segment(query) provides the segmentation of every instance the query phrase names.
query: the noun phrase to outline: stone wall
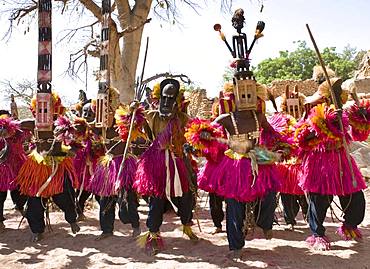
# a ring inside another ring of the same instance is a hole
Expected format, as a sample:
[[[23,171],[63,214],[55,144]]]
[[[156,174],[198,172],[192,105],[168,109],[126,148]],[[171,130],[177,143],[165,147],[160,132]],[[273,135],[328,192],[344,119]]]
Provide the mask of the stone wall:
[[[360,79],[355,79],[354,81],[354,85],[355,83],[357,93],[368,94],[370,93],[370,77],[366,78]]]
[[[358,93],[363,95],[365,94],[366,95],[370,94],[370,50],[364,55],[359,67],[359,70],[356,72],[353,80],[356,87],[357,94]]]
[[[19,108],[18,106],[18,110],[19,118],[20,120],[24,119],[28,119],[33,118],[33,116],[29,107],[25,106],[20,106]]]
[[[190,103],[188,107],[188,114],[192,117],[196,117],[209,119],[212,115],[212,107],[214,100],[212,99],[207,98],[207,93],[205,89],[196,89],[188,93],[187,91],[185,94],[185,99],[189,101],[190,101]]]
[[[273,81],[269,87],[275,97],[275,98],[285,93],[286,85],[290,85],[289,86],[290,91],[293,91],[295,85],[299,86],[298,87],[299,92],[304,94],[305,96],[309,96],[313,94],[317,89],[318,85],[315,81],[311,80],[303,80],[305,81],[299,80],[275,80],[277,81]]]
[[[370,49],[363,57],[360,63],[359,68],[360,69],[355,72],[355,78],[359,79],[370,78]]]

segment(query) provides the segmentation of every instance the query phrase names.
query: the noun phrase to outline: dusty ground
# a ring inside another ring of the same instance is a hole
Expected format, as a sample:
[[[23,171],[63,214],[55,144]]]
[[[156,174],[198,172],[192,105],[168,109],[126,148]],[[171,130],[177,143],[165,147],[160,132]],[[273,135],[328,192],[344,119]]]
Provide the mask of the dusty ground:
[[[226,233],[219,234],[214,236],[209,233],[213,230],[205,195],[201,200],[199,204],[201,208],[198,213],[202,232],[194,225],[194,230],[203,239],[197,243],[193,243],[184,237],[181,232],[179,219],[172,213],[166,215],[162,227],[162,234],[165,240],[166,248],[163,252],[154,257],[149,257],[136,247],[135,241],[130,237],[131,230],[129,225],[124,225],[117,219],[115,223],[115,233],[113,237],[99,242],[94,240],[99,233],[98,210],[97,204],[86,212],[88,219],[80,223],[81,229],[80,233],[75,236],[71,234],[69,226],[65,221],[61,212],[55,212],[51,213],[52,232],[46,232],[44,240],[39,243],[29,243],[30,232],[26,221],[17,229],[21,217],[13,210],[11,202],[7,199],[5,214],[6,231],[0,235],[0,268],[147,268],[282,268],[334,268],[338,269],[343,268],[363,269],[370,268],[370,191],[366,190],[367,213],[364,221],[361,226],[364,238],[362,242],[350,242],[342,241],[335,233],[335,229],[340,225],[337,221],[333,223],[329,213],[326,220],[327,234],[332,240],[332,251],[320,252],[309,250],[304,241],[310,231],[299,214],[299,224],[294,232],[287,231],[279,211],[276,212],[280,222],[280,226],[274,226],[274,238],[269,241],[262,239],[262,232],[257,230],[253,236],[246,243],[243,253],[243,259],[237,262],[231,261],[226,258],[228,251]],[[143,200],[140,207],[141,225],[146,232],[145,223],[147,209]]]

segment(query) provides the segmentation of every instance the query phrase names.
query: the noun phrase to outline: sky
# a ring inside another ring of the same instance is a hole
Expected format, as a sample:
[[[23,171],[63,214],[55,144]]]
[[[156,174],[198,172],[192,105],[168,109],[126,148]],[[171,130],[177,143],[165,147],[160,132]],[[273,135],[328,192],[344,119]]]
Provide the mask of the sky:
[[[336,47],[339,52],[347,45],[360,49],[370,50],[370,19],[368,15],[370,8],[370,0],[268,0],[263,1],[264,7],[261,14],[259,4],[256,0],[233,1],[233,9],[244,8],[246,23],[243,30],[247,35],[249,45],[253,37],[254,31],[258,20],[263,20],[266,24],[264,35],[255,45],[251,55],[251,64],[255,66],[261,61],[270,57],[277,57],[281,50],[294,50],[296,46],[293,42],[299,40],[307,41],[308,46],[312,47],[305,24],[309,25],[319,48],[329,47]],[[220,12],[220,1],[208,0],[206,6],[198,10],[200,16],[190,9],[182,9],[180,18],[181,26],[167,24],[154,18],[144,29],[142,46],[144,47],[146,36],[150,37],[146,68],[144,77],[149,77],[158,73],[168,72],[186,74],[198,87],[207,89],[208,97],[217,96],[222,84],[222,76],[226,67],[231,62],[232,58],[227,48],[213,28],[214,23],[221,23],[223,32],[229,41],[236,32],[231,25],[232,14]],[[12,38],[7,42],[0,40],[0,81],[6,80],[19,81],[23,79],[35,80],[37,72],[37,24],[25,35],[23,24],[14,32]],[[70,103],[77,100],[79,89],[85,89],[85,81],[73,80],[64,74],[68,66],[68,59],[71,48],[79,45],[77,41],[72,44],[57,44],[54,40],[53,55],[53,87]],[[53,16],[53,39],[60,37],[58,33],[68,25],[66,19],[59,16]],[[95,98],[98,89],[98,85],[93,76],[89,74],[87,85],[87,94],[89,98]],[[9,97],[4,95],[0,86],[0,108],[9,106]],[[0,32],[1,36],[7,29],[7,18],[3,16],[0,19]],[[90,63],[90,71],[98,68],[98,61]],[[142,54],[139,60],[138,70],[141,70]]]

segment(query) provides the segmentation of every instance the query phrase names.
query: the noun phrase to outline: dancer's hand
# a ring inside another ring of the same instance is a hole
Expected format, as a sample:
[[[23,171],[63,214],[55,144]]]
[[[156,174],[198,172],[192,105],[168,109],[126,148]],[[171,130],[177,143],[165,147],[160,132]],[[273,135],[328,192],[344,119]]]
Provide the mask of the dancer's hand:
[[[132,111],[138,108],[140,104],[139,101],[135,100],[131,102],[129,106],[131,111]]]

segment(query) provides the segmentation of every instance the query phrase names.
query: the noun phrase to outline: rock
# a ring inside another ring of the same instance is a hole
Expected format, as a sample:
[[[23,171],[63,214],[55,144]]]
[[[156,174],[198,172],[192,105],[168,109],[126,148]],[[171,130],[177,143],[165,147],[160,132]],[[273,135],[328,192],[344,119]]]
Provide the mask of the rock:
[[[370,147],[368,143],[364,142],[352,142],[350,146],[350,153],[356,162],[359,168],[365,168],[370,167]]]

